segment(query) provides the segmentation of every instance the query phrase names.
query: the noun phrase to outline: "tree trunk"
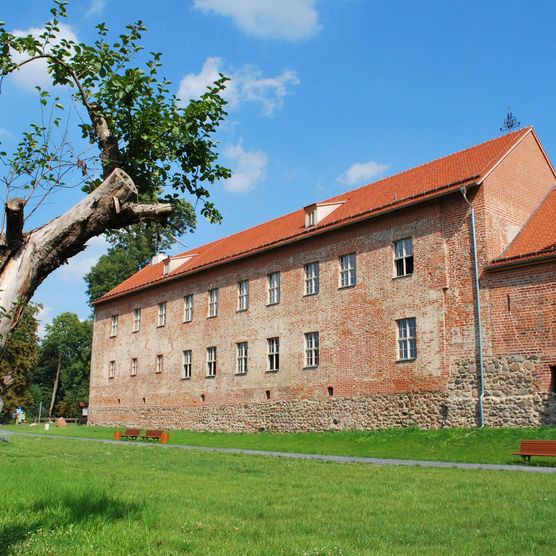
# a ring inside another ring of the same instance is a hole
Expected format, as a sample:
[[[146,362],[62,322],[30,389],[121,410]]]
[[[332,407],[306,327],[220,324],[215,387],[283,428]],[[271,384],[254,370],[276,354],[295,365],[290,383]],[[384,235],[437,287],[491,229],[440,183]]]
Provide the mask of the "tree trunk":
[[[71,209],[47,224],[28,233],[22,233],[20,224],[23,220],[23,204],[10,200],[6,208],[11,224],[7,230],[6,237],[0,237],[0,358],[3,353],[7,339],[21,318],[24,309],[37,288],[47,276],[69,259],[86,248],[86,242],[110,229],[117,229],[144,220],[162,221],[174,211],[171,204],[142,205],[133,203],[137,195],[136,187],[130,177],[122,170],[116,169],[96,189]]]
[[[57,368],[52,394],[51,401],[49,409],[49,417],[51,417],[53,410],[57,393],[61,368],[61,362],[62,360],[60,352],[58,352],[58,357]]]

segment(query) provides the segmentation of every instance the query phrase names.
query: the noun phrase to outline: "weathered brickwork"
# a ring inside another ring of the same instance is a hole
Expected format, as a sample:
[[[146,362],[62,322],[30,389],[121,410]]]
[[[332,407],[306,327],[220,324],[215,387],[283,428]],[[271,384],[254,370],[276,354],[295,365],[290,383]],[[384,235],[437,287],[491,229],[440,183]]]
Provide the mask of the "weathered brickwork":
[[[363,429],[416,425],[421,427],[470,426],[477,425],[479,387],[476,357],[477,349],[469,207],[458,192],[434,200],[188,276],[101,303],[96,310],[91,374],[90,423],[233,431]],[[549,367],[556,365],[556,263],[489,273],[484,267],[507,246],[543,195],[555,182],[539,145],[527,141],[515,148],[480,187],[467,192],[476,209],[485,343],[485,386],[484,413],[487,426],[520,426],[556,422]],[[398,362],[397,319],[416,318],[417,327],[417,358]],[[415,268],[410,276],[394,278],[393,242],[410,237],[413,241]],[[357,263],[357,285],[339,288],[339,256],[355,252]],[[304,369],[304,333],[320,333],[319,366]],[[319,261],[320,287],[317,295],[304,295],[304,264]],[[280,370],[269,371],[267,338],[280,337]],[[268,305],[268,273],[280,272],[280,304]],[[237,374],[237,347],[238,342],[248,342],[248,373]],[[238,281],[249,280],[249,305],[247,311],[238,311]],[[218,317],[208,318],[208,289],[219,288]],[[216,376],[207,377],[206,348],[217,347]],[[193,294],[193,321],[183,322],[184,296]],[[192,350],[191,378],[183,378],[182,351]],[[521,189],[502,205],[497,202],[506,184]],[[512,207],[528,191],[534,191],[531,206]],[[133,309],[141,308],[141,329],[133,333]],[[158,305],[166,302],[166,325],[158,326]],[[118,315],[118,335],[110,337],[112,315]],[[163,355],[162,372],[156,372],[156,355]],[[131,377],[132,359],[137,359],[137,375]],[[114,360],[114,377],[109,377],[110,362]],[[512,163],[518,168],[517,178],[511,173]]]

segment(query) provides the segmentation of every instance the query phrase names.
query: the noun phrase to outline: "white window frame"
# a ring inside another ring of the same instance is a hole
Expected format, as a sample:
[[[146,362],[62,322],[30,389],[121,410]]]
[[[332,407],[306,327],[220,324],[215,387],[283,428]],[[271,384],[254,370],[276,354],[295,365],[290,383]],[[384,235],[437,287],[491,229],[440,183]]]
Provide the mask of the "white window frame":
[[[166,325],[167,321],[167,303],[165,302],[160,302],[158,305],[158,322],[157,326],[162,327]]]
[[[133,311],[133,332],[138,332],[140,331],[141,323],[141,308],[135,308]]]
[[[164,364],[164,356],[161,354],[157,354],[156,357],[156,361],[155,374],[159,374],[163,372]]]
[[[117,336],[118,330],[118,326],[119,316],[120,315],[116,314],[111,316],[111,322],[110,337],[113,337]]]
[[[108,376],[109,379],[113,379],[115,378],[116,368],[116,361],[114,360],[109,361]]]
[[[281,272],[278,271],[267,274],[268,286],[268,305],[274,305],[280,303],[280,273]]]
[[[248,342],[240,342],[236,344],[237,359],[236,366],[236,370],[237,374],[247,374],[248,368]]]
[[[307,213],[307,222],[306,227],[310,227],[315,226],[316,220],[316,210],[313,210]]]
[[[249,280],[243,280],[238,282],[238,302],[237,311],[246,311],[249,306]]]
[[[216,346],[212,346],[207,348],[206,356],[207,366],[207,378],[212,378],[216,376],[217,354],[217,350]]]
[[[356,270],[357,264],[356,253],[354,252],[339,256],[339,261],[340,268],[339,279],[339,287],[342,288],[350,287],[356,285],[357,281],[357,274]]]
[[[305,283],[304,295],[315,295],[319,293],[320,287],[320,266],[318,261],[315,261],[304,265]]]
[[[394,277],[400,277],[412,275],[414,271],[414,268],[413,239],[410,237],[395,241],[393,245],[394,259]]]
[[[131,361],[130,376],[134,377],[135,376],[137,375],[138,367],[138,359],[136,358],[132,358]]]
[[[315,368],[319,366],[320,346],[320,335],[318,331],[314,332],[309,332],[304,334],[305,341],[304,354],[305,361],[304,368]]]
[[[184,307],[183,322],[191,322],[193,318],[193,306],[194,298],[193,294],[189,294],[184,297]]]
[[[416,321],[415,317],[407,318],[396,320],[397,328],[397,349],[398,361],[410,361],[417,358],[417,342]]]
[[[184,350],[182,353],[182,373],[183,371],[182,378],[185,379],[191,379],[192,363],[192,350]]]
[[[219,294],[218,292],[218,288],[213,288],[208,291],[208,318],[216,317],[218,314],[218,298]]]
[[[279,337],[273,337],[271,338],[267,338],[268,360],[268,371],[275,372],[279,371],[280,367],[280,341]]]

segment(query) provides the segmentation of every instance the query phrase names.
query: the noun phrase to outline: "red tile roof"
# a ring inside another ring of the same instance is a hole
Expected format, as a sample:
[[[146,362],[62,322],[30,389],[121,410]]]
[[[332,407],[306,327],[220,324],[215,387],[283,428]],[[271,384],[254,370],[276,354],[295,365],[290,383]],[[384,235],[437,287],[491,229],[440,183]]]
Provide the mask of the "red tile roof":
[[[493,261],[489,268],[494,268],[511,265],[528,263],[549,257],[556,257],[556,188],[551,190],[520,232],[502,255]]]
[[[317,234],[321,232],[391,211],[457,190],[463,184],[478,184],[507,153],[533,129],[528,127],[436,160],[329,199],[324,202],[344,201],[341,205],[315,226],[310,228],[305,228],[305,213],[303,209],[297,211],[191,250],[181,255],[196,254],[168,275],[163,275],[163,262],[147,266],[126,280],[94,303],[99,303],[124,294],[170,280],[271,248]]]

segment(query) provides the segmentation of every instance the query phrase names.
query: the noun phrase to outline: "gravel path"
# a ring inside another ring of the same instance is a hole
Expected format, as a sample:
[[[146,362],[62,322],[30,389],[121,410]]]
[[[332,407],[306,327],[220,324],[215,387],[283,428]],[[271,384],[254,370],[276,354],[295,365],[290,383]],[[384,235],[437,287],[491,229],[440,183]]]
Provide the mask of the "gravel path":
[[[440,468],[478,469],[487,470],[553,474],[556,473],[556,467],[536,467],[524,465],[506,465],[479,463],[467,463],[395,459],[332,455],[312,454],[232,448],[198,446],[174,444],[164,444],[136,441],[121,441],[71,436],[37,434],[37,433],[16,432],[0,430],[0,436],[7,436],[14,435],[41,438],[49,438],[95,442],[100,443],[133,446],[148,446],[169,449],[196,450],[210,452],[233,454],[240,454],[306,460],[340,463],[383,465],[412,466]]]

